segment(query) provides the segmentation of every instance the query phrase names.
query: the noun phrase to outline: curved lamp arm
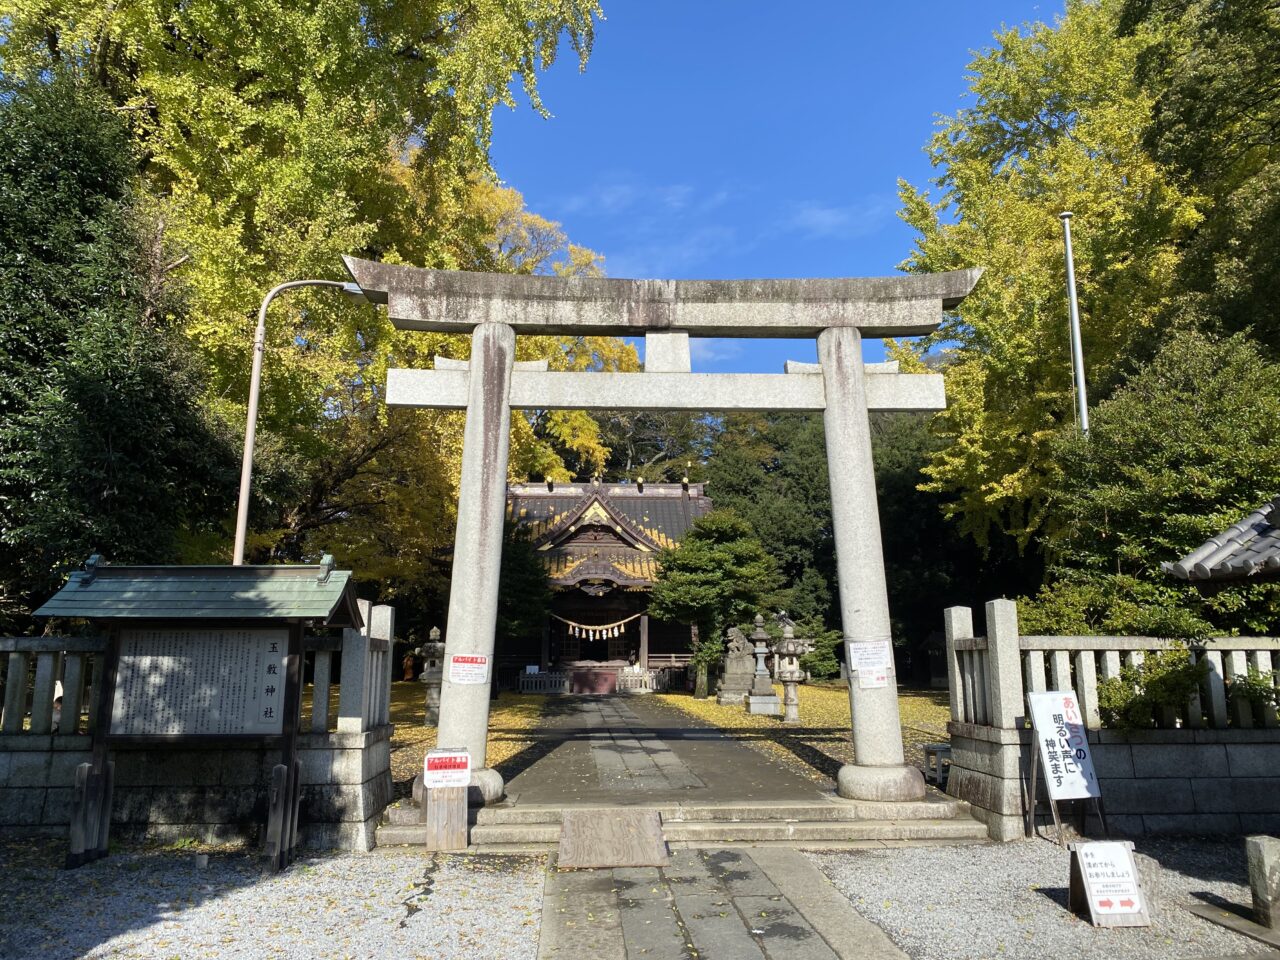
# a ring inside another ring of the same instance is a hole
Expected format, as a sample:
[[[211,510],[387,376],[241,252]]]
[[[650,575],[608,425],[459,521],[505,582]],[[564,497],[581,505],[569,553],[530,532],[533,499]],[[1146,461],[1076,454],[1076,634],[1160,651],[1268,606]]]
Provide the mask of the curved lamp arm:
[[[265,323],[268,308],[273,299],[284,291],[300,287],[325,287],[336,288],[351,296],[363,298],[363,293],[356,283],[308,279],[291,281],[280,284],[270,290],[261,304],[255,334],[247,418],[238,502],[233,559],[233,565],[243,565],[247,527],[258,404],[260,388],[262,360],[265,347]]]

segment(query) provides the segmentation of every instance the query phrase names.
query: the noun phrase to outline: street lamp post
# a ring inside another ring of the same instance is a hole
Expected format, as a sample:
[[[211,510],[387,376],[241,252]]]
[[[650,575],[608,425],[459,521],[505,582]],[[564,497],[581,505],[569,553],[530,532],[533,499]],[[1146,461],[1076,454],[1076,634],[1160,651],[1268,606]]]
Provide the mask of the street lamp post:
[[[1089,429],[1088,409],[1084,363],[1074,268],[1070,223],[1073,214],[1069,211],[1064,211],[1060,215],[1063,227],[1067,288],[1069,307],[1069,319],[1074,382],[1075,380],[1078,421],[1082,433],[1087,436]]]
[[[308,279],[292,281],[280,284],[270,290],[261,304],[255,334],[246,427],[237,512],[233,560],[233,565],[243,565],[247,527],[257,414],[261,377],[262,360],[265,347],[265,324],[268,307],[275,297],[286,290],[301,287],[325,287],[336,288],[353,297],[364,296],[356,283],[325,280]]]

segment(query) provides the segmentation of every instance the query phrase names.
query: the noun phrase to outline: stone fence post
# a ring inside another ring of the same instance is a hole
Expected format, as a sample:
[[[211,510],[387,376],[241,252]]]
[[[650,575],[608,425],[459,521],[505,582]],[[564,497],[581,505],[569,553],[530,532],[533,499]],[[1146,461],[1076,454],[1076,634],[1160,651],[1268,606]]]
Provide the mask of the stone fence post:
[[[1005,599],[986,603],[987,637],[974,637],[971,608],[955,607],[945,610],[949,686],[952,718],[948,725],[951,747],[951,763],[946,792],[971,804],[973,814],[986,824],[991,839],[1010,840],[1024,836],[1022,808],[1023,740],[1031,739],[1019,727],[1019,720],[1025,715],[1021,659],[1016,604]]]
[[[1017,720],[1025,716],[1019,631],[1016,603],[1005,598],[987,602],[985,607],[988,645],[988,701],[991,705],[990,725],[1004,729],[1016,729]]]

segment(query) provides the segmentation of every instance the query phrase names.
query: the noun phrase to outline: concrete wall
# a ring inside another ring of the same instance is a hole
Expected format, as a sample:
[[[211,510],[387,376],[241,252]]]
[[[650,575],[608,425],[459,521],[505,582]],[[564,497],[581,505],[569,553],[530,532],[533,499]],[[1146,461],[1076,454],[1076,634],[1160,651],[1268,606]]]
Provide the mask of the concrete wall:
[[[272,767],[279,762],[279,750],[186,746],[175,748],[118,749],[110,753],[117,766],[113,805],[113,835],[123,839],[185,839],[260,842],[267,818],[267,791]],[[392,796],[390,765],[390,724],[360,733],[305,734],[299,737],[299,757],[302,763],[301,833],[304,844],[313,848],[372,849],[376,821]],[[0,834],[68,836],[72,787],[77,765],[90,760],[88,736],[32,736],[27,734],[0,737]]]
[[[1092,731],[1088,732],[1110,830],[1118,835],[1280,833],[1280,730],[1180,730]],[[1029,773],[1031,732],[951,722],[952,760],[947,793],[970,803],[995,840],[1011,840],[1024,836],[1024,782]],[[1100,826],[1092,816],[1085,826],[1092,833]]]

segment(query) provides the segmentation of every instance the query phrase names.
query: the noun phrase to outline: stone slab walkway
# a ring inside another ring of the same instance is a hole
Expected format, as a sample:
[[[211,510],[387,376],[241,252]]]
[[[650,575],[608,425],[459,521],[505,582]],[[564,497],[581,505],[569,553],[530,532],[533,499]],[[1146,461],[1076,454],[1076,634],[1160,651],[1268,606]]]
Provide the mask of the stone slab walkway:
[[[677,850],[666,867],[576,871],[549,870],[543,900],[538,960],[787,960],[902,960],[906,957],[880,929],[853,910],[848,900],[799,852],[783,848]]]
[[[697,724],[692,718],[641,697],[623,698],[564,697],[557,702],[556,713],[544,720],[534,735],[537,760],[506,783],[507,797],[520,804],[606,803],[616,805],[692,802],[810,801],[828,797],[816,785],[752,750],[725,737],[720,731]]]

